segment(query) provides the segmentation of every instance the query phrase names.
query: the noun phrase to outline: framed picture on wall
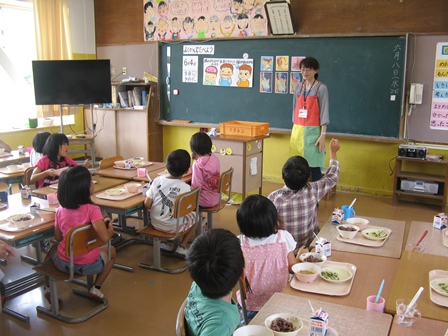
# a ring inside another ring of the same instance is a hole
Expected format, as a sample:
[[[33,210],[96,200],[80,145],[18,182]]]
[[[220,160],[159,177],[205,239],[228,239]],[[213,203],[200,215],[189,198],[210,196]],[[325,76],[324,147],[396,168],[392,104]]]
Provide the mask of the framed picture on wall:
[[[265,8],[268,20],[270,30],[272,35],[294,35],[295,33],[294,25],[292,17],[291,6],[287,1],[270,1],[265,3]]]

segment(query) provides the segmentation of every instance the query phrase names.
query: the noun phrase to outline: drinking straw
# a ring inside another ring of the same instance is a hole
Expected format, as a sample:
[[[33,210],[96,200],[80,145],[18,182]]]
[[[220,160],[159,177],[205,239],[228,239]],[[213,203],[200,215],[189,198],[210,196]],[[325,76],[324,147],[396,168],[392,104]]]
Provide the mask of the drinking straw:
[[[386,279],[383,279],[379,288],[376,298],[375,303],[378,303],[380,297],[384,286],[385,280]]]
[[[351,204],[350,204],[348,208],[351,209],[355,203],[357,199],[358,198],[354,198],[354,199]]]
[[[314,314],[315,311],[312,305],[310,300],[308,300],[309,304],[313,314]]]
[[[426,230],[423,234],[419,241],[417,243],[414,247],[411,252],[414,252],[419,245],[427,234],[428,232],[428,230]]]
[[[401,317],[401,321],[402,323],[405,317],[409,312],[415,305],[419,297],[424,289],[425,288],[421,287],[419,289],[407,307],[406,311],[405,312]]]
[[[146,173],[146,175],[149,181],[149,183],[152,183],[152,180],[149,174],[150,173]]]

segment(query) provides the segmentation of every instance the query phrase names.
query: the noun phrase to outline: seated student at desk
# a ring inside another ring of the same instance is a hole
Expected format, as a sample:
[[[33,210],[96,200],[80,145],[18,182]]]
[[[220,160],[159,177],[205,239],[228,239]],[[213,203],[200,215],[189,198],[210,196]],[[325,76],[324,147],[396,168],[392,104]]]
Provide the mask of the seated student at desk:
[[[0,148],[4,148],[5,150],[5,152],[11,152],[11,147],[6,143],[2,140],[0,138]]]
[[[38,183],[38,188],[45,187],[58,182],[60,172],[59,169],[67,167],[77,166],[78,165],[74,160],[67,156],[69,141],[65,134],[56,133],[49,136],[43,149],[44,156],[39,159],[33,172],[30,179],[30,183]],[[86,168],[90,168],[90,160],[86,159],[84,164]]]

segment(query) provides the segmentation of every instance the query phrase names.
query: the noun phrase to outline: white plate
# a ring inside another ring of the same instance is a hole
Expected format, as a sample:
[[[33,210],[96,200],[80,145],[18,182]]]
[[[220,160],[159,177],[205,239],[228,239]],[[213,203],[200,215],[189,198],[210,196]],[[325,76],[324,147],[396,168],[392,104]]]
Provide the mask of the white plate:
[[[386,239],[389,235],[389,234],[386,230],[378,229],[366,229],[362,231],[362,235],[366,238],[372,240],[382,240]]]
[[[112,188],[114,189],[109,189],[104,192],[110,196],[119,196],[123,194],[124,192],[125,194],[125,189],[121,188]]]
[[[441,295],[446,296],[448,296],[448,278],[437,278],[439,279],[434,279],[430,281],[430,285],[432,289]],[[445,290],[443,290],[440,286],[440,284],[444,284]]]
[[[434,290],[430,290],[429,292],[430,298],[431,301],[439,306],[448,307],[448,296],[440,294],[438,291]],[[440,279],[448,279],[448,271],[442,270],[433,270],[429,271],[429,284],[432,289],[431,283],[433,280]]]
[[[320,274],[319,274],[321,278],[329,282],[334,283],[342,283],[351,279],[353,275],[348,269],[342,267],[338,267],[330,266],[331,267],[326,267],[321,270]],[[330,273],[332,274],[337,278],[333,279],[329,278],[324,275],[326,273]]]

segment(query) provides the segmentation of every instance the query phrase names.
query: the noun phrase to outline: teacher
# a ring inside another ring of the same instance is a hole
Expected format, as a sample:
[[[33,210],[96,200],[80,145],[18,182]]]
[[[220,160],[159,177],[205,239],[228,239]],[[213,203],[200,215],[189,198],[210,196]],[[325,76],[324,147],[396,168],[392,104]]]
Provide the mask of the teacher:
[[[295,86],[293,101],[293,126],[291,134],[289,155],[294,156],[298,155],[302,156],[307,160],[311,170],[312,181],[317,181],[322,177],[321,168],[324,164],[325,152],[325,138],[327,126],[329,123],[329,102],[327,86],[318,80],[319,63],[314,57],[306,57],[300,63],[300,68],[303,80]]]

